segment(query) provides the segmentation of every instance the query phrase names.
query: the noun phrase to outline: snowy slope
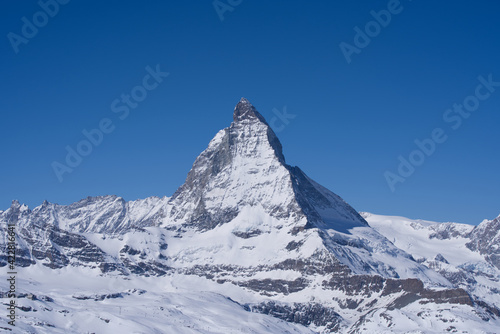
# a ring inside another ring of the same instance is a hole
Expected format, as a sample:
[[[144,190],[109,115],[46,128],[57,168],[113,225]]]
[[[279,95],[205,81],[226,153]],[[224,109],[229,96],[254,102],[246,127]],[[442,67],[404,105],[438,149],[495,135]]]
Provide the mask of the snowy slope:
[[[0,329],[13,333],[202,333],[329,333],[328,327],[321,324],[323,314],[330,318],[340,317],[345,320],[332,332],[351,333],[438,333],[457,330],[462,333],[493,333],[500,323],[497,319],[483,320],[489,315],[471,306],[462,304],[406,303],[403,293],[393,296],[377,296],[392,307],[372,308],[365,306],[373,303],[374,297],[362,302],[361,310],[336,308],[341,314],[320,307],[333,296],[346,303],[352,303],[357,300],[356,296],[343,297],[341,292],[308,293],[309,305],[305,312],[297,302],[297,298],[272,298],[258,295],[227,284],[218,284],[202,278],[177,274],[159,277],[101,275],[97,269],[76,268],[55,270],[38,265],[19,270],[17,310],[18,317],[15,328],[7,324],[5,317],[0,318]],[[0,291],[6,291],[8,283],[0,281]],[[302,321],[309,324],[309,328],[297,323]],[[295,308],[294,313],[286,314]]]
[[[473,230],[474,226],[465,224],[451,223],[440,223],[421,220],[412,220],[407,218],[395,216],[386,216],[367,213],[362,213],[369,225],[383,235],[397,247],[404,250],[410,254],[416,259],[434,260],[439,253],[452,265],[458,266],[468,261],[479,261],[484,260],[482,256],[476,252],[472,251],[466,247],[466,243],[471,240],[467,236]],[[443,230],[449,236],[448,238],[438,237],[443,234]]]
[[[470,225],[454,223],[441,223],[419,220],[414,220],[402,217],[377,215],[369,213],[361,213],[373,228],[393,242],[397,247],[406,251],[421,263],[445,276],[457,286],[463,287],[478,298],[500,308],[500,299],[497,295],[500,291],[500,272],[493,262],[498,245],[500,230],[497,223],[498,219],[485,221],[476,227]]]
[[[299,334],[314,333],[304,326],[283,321],[271,316],[249,312],[245,307],[218,293],[198,291],[194,292],[176,287],[177,277],[169,277],[160,280],[142,277],[134,277],[130,280],[113,277],[101,277],[98,272],[86,269],[60,270],[52,270],[38,266],[34,266],[20,271],[18,307],[17,311],[18,319],[14,328],[8,324],[4,315],[0,319],[0,331],[12,333],[171,333],[187,334],[196,333],[280,333]],[[3,292],[7,289],[7,283],[2,280],[0,288]]]

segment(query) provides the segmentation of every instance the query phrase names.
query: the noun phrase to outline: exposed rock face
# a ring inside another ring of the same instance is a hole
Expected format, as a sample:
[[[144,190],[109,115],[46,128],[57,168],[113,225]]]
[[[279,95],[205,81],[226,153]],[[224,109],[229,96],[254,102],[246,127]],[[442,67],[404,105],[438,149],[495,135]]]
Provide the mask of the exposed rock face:
[[[288,304],[281,304],[272,301],[256,305],[249,306],[249,310],[253,312],[257,312],[273,316],[288,322],[298,323],[305,326],[309,326],[312,324],[318,327],[323,327],[329,331],[334,332],[338,332],[342,318],[342,317],[331,308],[327,308],[317,303],[306,303],[302,304],[298,303]]]
[[[265,211],[273,217],[284,219],[293,218],[296,223],[306,219],[293,195],[291,179],[285,165],[280,142],[264,119],[246,99],[242,99],[234,109],[234,121],[229,128],[220,131],[210,143],[208,148],[197,158],[185,182],[176,192],[170,201],[172,208],[170,212],[170,219],[185,226],[191,226],[203,231],[231,221],[240,213],[242,207],[262,205]]]
[[[476,227],[472,231],[469,235],[471,241],[466,245],[470,250],[478,251],[485,256],[488,261],[497,268],[500,269],[500,216],[490,221],[484,221]]]

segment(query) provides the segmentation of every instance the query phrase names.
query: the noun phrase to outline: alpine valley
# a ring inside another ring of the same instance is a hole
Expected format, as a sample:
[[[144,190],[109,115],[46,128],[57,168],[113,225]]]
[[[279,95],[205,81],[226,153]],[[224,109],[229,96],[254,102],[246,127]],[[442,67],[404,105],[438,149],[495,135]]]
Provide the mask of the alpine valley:
[[[500,217],[475,226],[452,223],[438,223],[357,212],[337,195],[312,180],[299,168],[286,164],[280,142],[266,121],[246,99],[242,98],[235,108],[231,125],[219,131],[195,161],[183,185],[170,197],[154,197],[128,202],[117,196],[89,197],[67,206],[46,202],[32,209],[14,200],[10,208],[0,212],[0,265],[5,278],[8,272],[8,224],[16,225],[16,326],[9,325],[7,314],[9,282],[3,277],[0,284],[3,307],[0,330],[12,333],[385,333],[500,333]]]

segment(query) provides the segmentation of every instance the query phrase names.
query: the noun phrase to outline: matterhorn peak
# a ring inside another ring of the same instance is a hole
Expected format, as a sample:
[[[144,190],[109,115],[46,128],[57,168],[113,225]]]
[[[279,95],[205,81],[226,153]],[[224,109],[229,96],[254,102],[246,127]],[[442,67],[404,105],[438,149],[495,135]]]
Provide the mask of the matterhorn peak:
[[[346,203],[339,197],[312,181],[297,167],[292,167],[286,164],[282,151],[282,144],[264,118],[247,99],[241,98],[234,110],[234,122],[227,128],[220,131],[196,160],[184,183],[170,199],[171,208],[169,220],[185,226],[192,226],[202,230],[208,230],[229,222],[239,216],[238,220],[248,214],[248,210],[261,210],[264,216],[289,221],[291,230],[296,231],[313,226],[334,228],[343,232],[357,226],[366,226],[366,222]]]
[[[256,129],[250,131],[247,135],[254,137],[258,136],[257,132],[261,132],[265,133],[265,140],[259,141],[261,144],[265,142],[269,143],[278,159],[285,165],[285,159],[282,150],[282,146],[279,140],[265,119],[246,98],[242,97],[235,107],[233,115],[233,123],[231,127],[232,129],[241,134],[249,131],[242,130],[248,125],[253,126],[255,123]],[[249,143],[253,142],[252,138],[248,138],[247,142]]]
[[[233,119],[236,122],[244,120],[258,120],[262,122],[267,125],[267,123],[264,118],[246,98],[242,97],[236,106],[234,110]]]

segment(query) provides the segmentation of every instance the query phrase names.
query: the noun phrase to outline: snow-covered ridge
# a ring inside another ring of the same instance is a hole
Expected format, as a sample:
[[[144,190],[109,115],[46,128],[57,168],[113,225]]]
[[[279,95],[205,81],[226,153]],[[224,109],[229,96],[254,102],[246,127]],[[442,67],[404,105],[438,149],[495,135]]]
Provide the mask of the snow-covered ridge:
[[[404,217],[379,215],[368,213],[361,213],[372,227],[391,241],[394,245],[412,255],[416,260],[446,277],[456,285],[464,288],[476,297],[495,305],[500,308],[500,302],[498,295],[500,288],[500,271],[498,266],[500,237],[500,219],[486,220],[477,226],[449,222],[443,223],[409,219]]]
[[[165,197],[161,198],[153,197],[126,202],[122,197],[114,196],[107,196],[88,197],[69,205],[61,205],[47,202],[47,201],[31,210],[25,205],[20,205],[17,201],[13,201],[11,207],[0,214],[0,218],[9,216],[15,212],[20,212],[18,223],[19,227],[27,227],[33,224],[53,225],[63,230],[82,233],[118,233],[132,229],[147,226],[153,226],[160,223],[161,218],[165,216],[168,209],[167,203],[169,198]]]

